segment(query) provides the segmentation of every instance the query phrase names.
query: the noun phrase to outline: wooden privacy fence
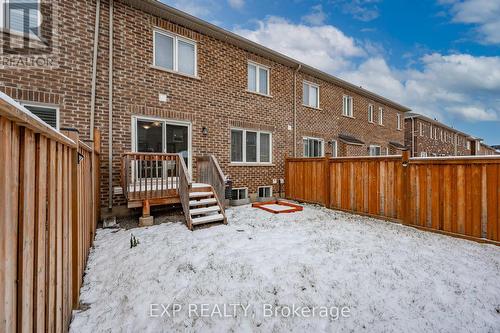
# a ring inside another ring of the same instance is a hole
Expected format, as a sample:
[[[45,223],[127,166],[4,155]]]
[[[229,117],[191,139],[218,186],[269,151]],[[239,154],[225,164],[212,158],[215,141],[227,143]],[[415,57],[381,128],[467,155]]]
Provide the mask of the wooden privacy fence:
[[[483,157],[408,158],[408,152],[404,152],[402,156],[326,158],[287,158],[285,167],[286,187],[285,193],[287,198],[300,201],[320,204],[330,208],[394,220],[423,229],[480,241],[486,241],[500,245],[500,157]]]
[[[78,306],[79,290],[89,248],[92,242],[98,217],[98,187],[96,173],[99,169],[99,132],[96,131],[95,147],[91,147],[79,141],[77,133],[73,132],[66,136],[51,128],[7,96],[0,92],[0,332],[67,332],[71,318],[71,311]]]

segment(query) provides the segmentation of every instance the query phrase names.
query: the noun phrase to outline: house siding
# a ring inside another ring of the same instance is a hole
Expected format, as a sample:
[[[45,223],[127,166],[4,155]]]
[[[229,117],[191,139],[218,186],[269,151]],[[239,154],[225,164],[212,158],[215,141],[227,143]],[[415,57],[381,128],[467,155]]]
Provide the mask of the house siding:
[[[331,152],[330,140],[337,139],[339,156],[367,155],[369,144],[380,145],[383,153],[389,148],[390,153],[401,153],[389,145],[390,141],[404,143],[404,131],[397,129],[397,114],[402,112],[332,83],[298,72],[296,84],[297,126],[297,139],[294,143],[293,120],[293,90],[295,69],[246,51],[233,45],[143,12],[117,0],[114,4],[113,110],[112,137],[113,154],[112,165],[112,188],[120,186],[120,155],[132,149],[132,116],[143,116],[191,122],[192,129],[193,179],[196,179],[196,157],[215,153],[224,173],[233,181],[233,187],[247,187],[250,195],[255,196],[259,186],[272,186],[275,196],[279,191],[279,179],[284,178],[284,156],[293,156],[295,144],[298,156],[303,156],[303,136],[321,137],[325,142],[325,151]],[[85,141],[89,139],[92,58],[95,14],[95,0],[79,1],[60,1],[61,17],[61,68],[53,70],[1,70],[2,78],[0,89],[18,100],[48,102],[60,106],[61,127],[76,127]],[[101,15],[97,72],[95,125],[102,130],[101,169],[101,199],[103,207],[108,206],[108,121],[109,1],[103,0],[101,4]],[[153,68],[153,30],[157,27],[197,41],[198,79]],[[272,165],[258,166],[236,166],[230,162],[230,130],[234,127],[272,132]],[[247,64],[249,60],[268,66],[270,70],[270,96],[263,96],[247,91]],[[302,106],[302,80],[314,82],[320,86],[320,109]],[[354,99],[354,118],[342,117],[342,97],[345,93]],[[345,144],[336,138],[340,134],[351,135],[363,141],[362,146]],[[113,206],[126,204],[122,194],[113,194]],[[374,106],[375,124],[368,123],[368,103]],[[384,107],[384,126],[378,125],[378,107]],[[158,94],[167,94],[168,102],[159,102]],[[201,133],[204,126],[209,130],[206,136]]]

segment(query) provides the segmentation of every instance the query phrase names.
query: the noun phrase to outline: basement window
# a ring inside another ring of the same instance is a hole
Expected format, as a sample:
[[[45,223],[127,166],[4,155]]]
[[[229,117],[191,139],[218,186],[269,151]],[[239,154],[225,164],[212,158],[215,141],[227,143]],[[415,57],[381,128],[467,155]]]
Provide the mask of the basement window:
[[[247,199],[248,195],[248,189],[246,188],[233,188],[231,192],[231,198],[232,200],[236,200]]]
[[[258,197],[263,198],[270,198],[272,195],[272,187],[270,186],[265,186],[261,187],[258,187]]]
[[[37,116],[43,121],[54,128],[59,130],[59,109],[56,107],[36,105],[26,104],[22,105],[32,113]]]
[[[164,69],[192,76],[197,76],[197,47],[196,42],[176,35],[161,31],[156,30],[154,33],[154,57],[153,62],[155,67]]]

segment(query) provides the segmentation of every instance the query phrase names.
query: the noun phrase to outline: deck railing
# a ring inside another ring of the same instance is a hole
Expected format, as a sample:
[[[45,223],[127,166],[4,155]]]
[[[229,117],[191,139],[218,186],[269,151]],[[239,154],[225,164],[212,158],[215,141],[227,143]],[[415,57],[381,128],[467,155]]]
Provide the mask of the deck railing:
[[[189,194],[191,190],[192,185],[192,181],[184,160],[180,154],[178,156],[178,180],[179,178],[178,186],[179,184],[178,191],[180,200],[183,210],[187,225],[189,229],[192,229],[191,217],[189,211],[190,204]]]
[[[198,157],[197,160],[198,182],[208,184],[212,186],[222,207],[224,206],[225,192],[225,183],[226,179],[215,156],[213,155],[208,155],[206,156]]]
[[[121,177],[123,192],[128,201],[138,200],[139,201],[151,199],[173,197],[178,196],[179,180],[182,171],[179,164],[182,158],[179,154],[161,153],[145,153],[129,152],[122,155],[122,162]]]

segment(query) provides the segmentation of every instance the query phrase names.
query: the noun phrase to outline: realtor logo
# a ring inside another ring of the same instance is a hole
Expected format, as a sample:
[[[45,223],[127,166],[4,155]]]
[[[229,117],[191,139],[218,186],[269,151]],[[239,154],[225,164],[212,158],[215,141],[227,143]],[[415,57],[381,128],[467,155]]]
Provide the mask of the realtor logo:
[[[56,31],[57,25],[57,1],[35,0],[0,0],[0,26],[2,42],[0,49],[0,68],[54,68],[58,66],[57,61],[57,35]]]

